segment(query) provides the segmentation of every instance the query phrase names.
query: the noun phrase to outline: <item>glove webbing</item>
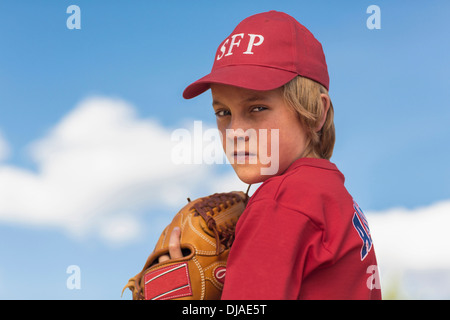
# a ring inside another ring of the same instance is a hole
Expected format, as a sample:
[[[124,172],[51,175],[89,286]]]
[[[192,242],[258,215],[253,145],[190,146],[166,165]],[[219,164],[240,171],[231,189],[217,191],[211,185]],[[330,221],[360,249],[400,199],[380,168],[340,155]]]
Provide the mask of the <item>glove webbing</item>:
[[[216,221],[213,216],[215,214],[219,214],[223,210],[227,209],[229,205],[233,205],[238,202],[242,201],[241,197],[230,194],[226,194],[216,193],[203,200],[192,205],[190,210],[194,209],[196,211],[195,215],[201,215],[205,221],[207,226],[214,234],[216,242],[216,254],[218,255],[220,252],[220,246],[221,242],[229,248],[234,240],[234,227],[226,225],[219,231],[216,224]],[[217,213],[213,212],[213,208],[217,208]]]

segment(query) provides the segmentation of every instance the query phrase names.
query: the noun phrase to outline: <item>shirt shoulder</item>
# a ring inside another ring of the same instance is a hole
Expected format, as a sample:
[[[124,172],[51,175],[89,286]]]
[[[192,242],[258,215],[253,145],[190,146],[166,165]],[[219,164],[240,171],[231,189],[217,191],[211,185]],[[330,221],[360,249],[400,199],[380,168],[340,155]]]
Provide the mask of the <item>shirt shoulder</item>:
[[[272,177],[267,180],[256,190],[251,199],[249,204],[255,201],[266,200],[272,200],[283,206],[307,215],[317,215],[317,208],[323,207],[323,204],[330,201],[341,199],[345,199],[352,202],[351,197],[348,193],[344,185],[345,179],[344,175],[339,171],[336,165],[325,159],[319,159],[303,158],[296,161],[281,175]]]

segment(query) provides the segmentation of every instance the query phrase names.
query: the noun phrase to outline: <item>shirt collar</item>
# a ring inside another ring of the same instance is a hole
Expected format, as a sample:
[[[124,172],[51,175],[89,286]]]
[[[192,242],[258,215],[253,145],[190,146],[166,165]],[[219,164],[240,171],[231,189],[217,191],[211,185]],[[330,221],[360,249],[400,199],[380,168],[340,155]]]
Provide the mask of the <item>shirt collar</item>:
[[[333,170],[339,171],[336,165],[328,160],[327,159],[309,158],[299,158],[293,162],[283,174],[285,174],[299,167],[304,166],[310,166],[324,169]]]

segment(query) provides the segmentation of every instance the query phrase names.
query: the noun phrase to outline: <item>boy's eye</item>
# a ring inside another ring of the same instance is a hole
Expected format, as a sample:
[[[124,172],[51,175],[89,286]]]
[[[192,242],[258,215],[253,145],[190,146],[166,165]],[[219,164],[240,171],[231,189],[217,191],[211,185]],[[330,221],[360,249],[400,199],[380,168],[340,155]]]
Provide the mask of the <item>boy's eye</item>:
[[[252,107],[251,111],[254,112],[259,112],[267,109],[267,107],[263,106],[256,106]]]
[[[216,117],[221,117],[226,116],[231,114],[229,110],[219,110],[215,112]]]

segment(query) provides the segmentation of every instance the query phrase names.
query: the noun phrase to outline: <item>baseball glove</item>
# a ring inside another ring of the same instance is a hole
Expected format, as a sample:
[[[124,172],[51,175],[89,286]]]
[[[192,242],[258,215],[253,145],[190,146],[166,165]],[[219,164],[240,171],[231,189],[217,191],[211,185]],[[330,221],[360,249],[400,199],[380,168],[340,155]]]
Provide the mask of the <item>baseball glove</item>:
[[[124,289],[129,288],[132,292],[134,300],[216,300],[220,299],[223,287],[226,270],[226,264],[230,248],[233,242],[236,222],[244,210],[248,200],[248,189],[246,193],[240,192],[217,193],[191,201],[188,197],[188,203],[175,216],[170,224],[164,229],[153,251],[148,258],[141,272],[129,280]],[[174,227],[180,227],[181,233],[180,241],[183,257],[178,259],[173,259],[158,263],[158,258],[163,255],[168,255],[168,247],[170,235]]]

